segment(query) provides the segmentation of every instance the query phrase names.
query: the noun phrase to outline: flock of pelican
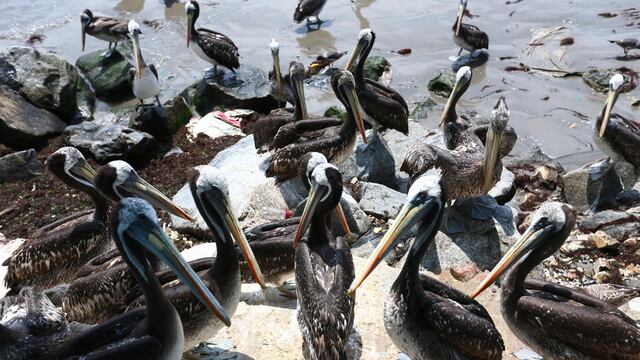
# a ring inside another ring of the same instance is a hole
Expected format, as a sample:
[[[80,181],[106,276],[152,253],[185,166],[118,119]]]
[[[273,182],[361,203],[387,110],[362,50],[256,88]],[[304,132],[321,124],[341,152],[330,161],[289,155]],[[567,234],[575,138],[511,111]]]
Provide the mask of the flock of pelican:
[[[411,177],[406,202],[362,270],[357,275],[350,249],[351,235],[340,204],[344,180],[337,166],[352,154],[358,135],[366,145],[365,122],[373,128],[370,138],[386,130],[408,134],[409,108],[400,93],[364,76],[364,64],[377,38],[373,30],[362,30],[345,69],[336,70],[330,80],[335,95],[347,110],[346,119],[312,117],[305,105],[304,80],[309,76],[303,64],[293,61],[284,76],[280,66],[278,41],[270,43],[274,66],[271,76],[273,96],[281,102],[293,104],[293,109],[279,109],[257,120],[254,136],[256,151],[272,153],[265,173],[279,184],[298,177],[309,191],[301,217],[261,225],[245,233],[233,212],[225,175],[213,166],[196,166],[189,176],[189,187],[198,211],[209,228],[218,250],[214,256],[186,262],[158,221],[158,210],[192,221],[193,217],[140,177],[127,162],[113,161],[94,170],[76,148],[64,147],[51,154],[46,162],[49,171],[67,185],[89,196],[95,209],[71,215],[37,230],[3,263],[8,271],[4,281],[10,292],[0,303],[0,359],[180,359],[185,350],[213,336],[222,326],[230,326],[239,301],[241,282],[256,282],[264,288],[272,284],[298,300],[298,318],[306,358],[315,359],[347,359],[348,340],[353,328],[357,290],[406,232],[418,228],[401,270],[389,292],[384,311],[384,326],[397,348],[415,360],[474,359],[503,359],[504,341],[487,310],[474,299],[504,274],[501,289],[502,314],[512,332],[535,352],[550,360],[640,359],[640,330],[635,322],[610,303],[576,289],[527,279],[528,273],[563,245],[576,223],[576,213],[568,204],[547,202],[536,211],[526,231],[472,294],[465,294],[449,284],[419,272],[421,262],[447,215],[447,209],[459,199],[470,199],[486,194],[500,178],[502,160],[512,149],[518,137],[508,123],[510,115],[505,98],[499,98],[487,121],[475,122],[456,112],[457,103],[471,84],[472,69],[461,68],[440,120],[446,147],[418,144],[407,153],[401,169]],[[132,41],[135,65],[131,72],[134,95],[144,104],[144,99],[159,97],[158,71],[143,59],[139,39],[141,32],[137,22],[97,16],[87,9],[81,15],[83,49],[87,34],[109,43],[108,57],[119,41]],[[640,124],[612,112],[625,80],[621,74],[611,77],[609,97],[593,128],[596,142],[611,159],[631,162],[640,172]],[[187,25],[186,44],[198,56],[213,65],[215,74],[219,65],[232,72],[240,66],[238,48],[227,35],[195,26],[201,10],[197,1],[186,2]],[[488,35],[475,26],[463,23],[467,0],[462,0],[451,33],[461,52],[488,48]],[[318,16],[326,0],[300,0],[293,19],[311,24],[322,23]],[[295,295],[283,288],[280,281],[293,273],[296,283]],[[336,236],[332,224],[337,217],[346,236]],[[326,55],[327,64],[337,60],[341,54]]]

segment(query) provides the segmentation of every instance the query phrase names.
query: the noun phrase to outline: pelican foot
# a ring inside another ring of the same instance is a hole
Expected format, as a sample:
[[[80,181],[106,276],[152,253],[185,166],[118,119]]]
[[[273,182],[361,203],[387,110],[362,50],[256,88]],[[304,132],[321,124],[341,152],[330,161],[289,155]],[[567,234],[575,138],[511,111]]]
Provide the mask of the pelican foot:
[[[196,347],[189,351],[189,358],[200,360],[222,360],[233,359],[237,358],[237,354],[230,353],[229,350],[233,348],[233,344],[229,343],[215,344],[207,342],[202,342]]]
[[[285,281],[277,287],[277,289],[281,294],[281,295],[291,299],[297,299],[297,295],[296,291],[297,287],[294,279],[290,279]]]

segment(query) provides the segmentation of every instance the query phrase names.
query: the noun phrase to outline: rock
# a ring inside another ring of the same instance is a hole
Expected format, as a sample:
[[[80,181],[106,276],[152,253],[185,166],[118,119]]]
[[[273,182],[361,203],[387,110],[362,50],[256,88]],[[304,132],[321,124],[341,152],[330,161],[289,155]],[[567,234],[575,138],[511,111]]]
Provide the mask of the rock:
[[[126,53],[126,45],[118,44],[118,51],[114,52],[108,57],[103,56],[104,51],[96,51],[80,57],[75,64],[84,74],[87,79],[91,84],[97,96],[102,99],[108,101],[121,101],[133,98],[132,87],[129,76],[129,70],[132,66],[126,58],[122,55],[122,51]]]
[[[220,152],[209,164],[217,168],[224,173],[229,187],[229,195],[233,211],[245,228],[264,222],[261,216],[261,208],[288,208],[279,190],[274,184],[273,179],[267,178],[260,166],[270,154],[257,154],[254,144],[253,136],[247,136],[239,141],[234,145]],[[187,183],[172,197],[175,203],[195,218],[193,223],[171,216],[173,227],[176,231],[192,234],[199,237],[211,238],[210,231],[204,222],[196,207]]]
[[[91,88],[90,84],[81,77],[78,77],[78,81],[76,86],[77,94],[77,110],[74,118],[72,122],[74,124],[80,123],[80,122],[93,119],[96,108],[96,98],[95,94]]]
[[[37,152],[33,149],[29,149],[0,157],[0,183],[17,181],[20,180],[27,180],[43,174],[43,165],[37,158]]]
[[[335,117],[345,121],[347,117],[347,115],[346,111],[342,108],[338,106],[331,106],[324,112],[323,116],[331,118]]]
[[[592,233],[610,225],[615,225],[633,222],[637,221],[636,217],[623,211],[609,210],[605,210],[585,217],[579,220],[578,227],[582,232],[588,233]]]
[[[585,166],[570,172],[562,176],[562,196],[566,202],[576,208],[577,211],[584,212],[590,209],[596,211],[605,208],[615,207],[617,194],[623,190],[621,182],[613,167],[609,165],[608,160],[594,164]]]
[[[582,250],[586,249],[586,246],[584,241],[569,241],[565,242],[560,249],[561,254],[570,255]]]
[[[394,188],[396,187],[395,174],[396,167],[394,158],[384,138],[380,136],[369,135],[367,144],[363,144],[360,137],[357,138],[356,146],[355,150],[351,156],[338,166],[342,174],[344,181],[349,181],[354,178],[365,181],[379,183]]]
[[[27,149],[41,144],[47,139],[62,133],[67,125],[55,115],[33,105],[12,90],[0,87],[0,143],[15,149]]]
[[[414,121],[423,120],[428,118],[428,113],[435,108],[439,106],[433,99],[429,97],[425,100],[417,103],[414,109],[410,114],[410,119],[413,119]]]
[[[75,68],[66,61],[53,54],[44,54],[33,48],[19,47],[12,47],[0,54],[0,83],[16,91],[31,103],[56,115],[64,121],[71,121],[76,111],[76,86],[79,76]]]
[[[553,166],[553,164],[546,164],[539,167],[536,171],[536,175],[540,180],[544,182],[557,183],[558,181],[559,173],[558,169]]]
[[[636,183],[637,178],[635,172],[635,168],[632,164],[625,161],[619,160],[621,161],[616,161],[612,163],[615,173],[619,179],[622,184],[624,190],[633,188]]]
[[[451,68],[453,72],[457,72],[461,67],[468,66],[474,68],[484,65],[489,59],[490,55],[487,49],[477,49],[469,54],[464,55],[459,57],[452,63]]]
[[[600,249],[617,247],[620,243],[615,239],[609,235],[605,232],[600,230],[595,233],[590,235],[590,241],[595,248]]]
[[[477,274],[481,271],[475,263],[471,262],[471,263],[464,264],[459,266],[452,267],[450,270],[452,276],[457,280],[462,282],[466,282],[470,280]]]
[[[494,197],[496,201],[499,205],[503,205],[510,201],[515,196],[517,188],[515,182],[515,177],[514,173],[507,169],[503,167],[501,174],[501,176],[499,180],[487,194]]]
[[[190,120],[186,126],[190,137],[195,138],[200,134],[204,134],[213,139],[225,136],[245,136],[243,132],[238,128],[230,125],[218,119],[213,112],[201,118],[194,118]],[[253,152],[257,151],[254,148]]]
[[[166,112],[168,121],[167,125],[170,133],[175,134],[182,126],[186,125],[193,116],[193,113],[186,101],[181,95],[177,95],[177,96],[167,102],[163,105]]]
[[[165,108],[161,106],[151,105],[137,106],[135,110],[131,115],[131,119],[130,126],[137,130],[148,133],[157,138],[165,138],[171,135],[169,128],[169,119],[168,114]]]
[[[123,160],[134,163],[138,163],[143,160],[148,158],[154,154],[157,147],[157,142],[150,134],[131,129],[121,125],[109,123],[89,122],[84,122],[78,125],[68,126],[64,133],[65,143],[69,145],[77,148],[85,154],[89,154],[99,163],[105,163],[114,160]]]
[[[543,357],[534,352],[527,348],[525,348],[517,351],[512,354],[519,360],[543,360]]]
[[[406,197],[405,195],[399,192],[380,184],[361,181],[357,183],[358,198],[360,198],[359,205],[365,213],[381,219],[385,219],[394,218],[398,213],[404,204]]]
[[[599,284],[607,282],[610,278],[610,273],[607,271],[600,271],[596,273],[595,273],[592,278],[596,281],[595,282]]]
[[[593,265],[593,270],[594,274],[603,271],[613,270],[615,260],[611,259],[597,258]]]
[[[600,69],[592,67],[587,71],[583,73],[582,77],[586,84],[598,92],[605,93],[609,92],[609,81],[612,76],[618,73],[622,73],[625,80],[625,84],[622,88],[622,92],[628,92],[634,89],[638,80],[638,75],[626,68],[614,69]]]
[[[375,81],[379,81],[381,77],[387,68],[391,66],[388,60],[381,56],[369,56],[366,60],[364,66],[364,77]],[[355,62],[354,67],[350,70],[355,71]]]
[[[623,245],[627,248],[633,251],[634,250],[637,248],[638,248],[639,239],[636,237],[631,237],[633,238],[629,238],[623,242]]]
[[[396,170],[399,170],[400,167],[410,149],[417,143],[426,143],[432,145],[444,146],[442,134],[440,130],[431,131],[427,130],[417,122],[409,121],[409,135],[407,136],[394,130],[386,130],[380,133],[386,142],[387,146],[391,152],[395,162]]]
[[[609,226],[603,228],[602,230],[611,237],[619,241],[623,241],[630,237],[640,236],[640,224],[637,220],[625,223],[619,224],[613,224]]]
[[[221,107],[227,109],[237,109],[237,108],[254,110],[267,115],[272,110],[278,108],[278,103],[270,94],[270,84],[266,73],[259,69],[248,65],[242,65],[234,74],[229,71],[224,71],[220,70],[213,76],[198,82],[192,86],[195,90],[192,100],[194,106],[198,113],[202,114],[206,114],[212,111],[217,107]],[[187,94],[192,90],[188,89],[183,92],[183,96],[188,99]]]
[[[430,81],[428,85],[428,90],[432,93],[436,95],[441,97],[448,98],[452,92],[456,77],[455,73],[451,72],[444,72],[446,73],[441,73]]]

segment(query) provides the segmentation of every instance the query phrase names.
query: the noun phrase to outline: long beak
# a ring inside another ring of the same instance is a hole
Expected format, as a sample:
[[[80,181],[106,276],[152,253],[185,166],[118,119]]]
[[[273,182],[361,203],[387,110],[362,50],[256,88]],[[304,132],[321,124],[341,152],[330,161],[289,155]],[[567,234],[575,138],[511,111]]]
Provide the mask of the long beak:
[[[301,107],[302,116],[302,120],[307,119],[308,119],[308,115],[306,101],[304,87],[304,85],[302,81],[292,79],[293,86],[295,87],[299,98],[299,102]]]
[[[364,123],[362,117],[362,112],[357,94],[355,88],[351,88],[346,92],[346,96],[351,108],[352,113],[356,120],[356,124],[359,130],[363,140],[363,144],[367,144],[367,139],[365,131]]]
[[[189,48],[191,39],[192,20],[193,19],[191,14],[187,14],[187,48]]]
[[[339,203],[335,210],[336,212],[337,217],[345,233],[345,235],[349,241],[350,243],[353,239],[353,235],[348,225],[348,222],[341,204]]]
[[[82,30],[81,28],[82,36],[82,50],[84,53],[85,48],[86,38],[86,31],[84,27],[84,24],[82,24]]]
[[[311,188],[306,202],[305,207],[298,226],[294,240],[294,247],[297,247],[302,237],[306,232],[310,224],[318,205],[323,197],[324,193],[321,189],[323,185],[317,184]]]
[[[456,26],[456,30],[455,35],[458,36],[459,34],[462,23],[462,22],[466,8],[466,5],[464,4],[460,4],[458,11]]]
[[[602,123],[599,130],[599,137],[603,137],[606,131],[613,107],[616,101],[618,96],[618,92],[613,90],[609,90],[608,98],[607,100],[605,112],[603,116]]]
[[[83,161],[81,161],[71,168],[71,171],[76,175],[87,181],[91,184],[92,184],[94,179],[96,175],[96,171],[87,163]]]
[[[278,88],[278,92],[281,97],[283,93],[282,81],[280,64],[280,60],[279,53],[273,53],[272,55],[273,57],[275,74]]]
[[[495,173],[495,169],[503,135],[503,131],[496,131],[492,125],[490,125],[486,136],[485,151],[484,150],[483,164],[484,177],[483,186],[483,190],[486,194],[493,186],[493,181]]]
[[[195,220],[187,213],[174,203],[161,192],[143,179],[137,176],[134,180],[130,180],[120,185],[123,189],[132,194],[147,201],[154,206],[162,209],[174,215],[189,221]]]
[[[147,239],[143,239],[137,240],[142,244],[150,251],[165,262],[176,274],[185,285],[193,292],[195,296],[213,312],[215,316],[228,326],[231,326],[231,321],[223,307],[181,255],[173,243],[163,231],[158,226],[154,226],[148,233]],[[135,233],[131,236],[140,236]]]
[[[449,112],[451,107],[455,106],[454,101],[454,100],[457,96],[457,94],[460,90],[460,81],[456,81],[450,95],[442,113],[441,118],[439,125],[439,128],[443,126],[446,120],[446,116]]]
[[[538,227],[534,224],[527,229],[527,230],[521,237],[509,250],[502,258],[489,274],[472,294],[470,298],[475,298],[485,290],[492,284],[506,271],[523,256],[529,252],[540,240],[543,240],[545,233],[545,229]]]
[[[360,41],[358,41],[358,42],[354,48],[347,63],[345,67],[345,70],[351,71],[352,66],[356,59],[358,59],[360,54],[364,48],[364,42]]]
[[[140,50],[138,35],[134,33],[131,37],[132,42],[133,46],[135,61],[136,71],[136,75],[138,79],[142,79],[142,61],[141,48]]]
[[[393,224],[385,234],[372,254],[369,258],[362,272],[354,281],[347,293],[351,297],[370,274],[380,263],[388,252],[391,246],[399,236],[406,230],[415,224],[416,215],[419,211],[420,207],[407,202],[397,216]]]

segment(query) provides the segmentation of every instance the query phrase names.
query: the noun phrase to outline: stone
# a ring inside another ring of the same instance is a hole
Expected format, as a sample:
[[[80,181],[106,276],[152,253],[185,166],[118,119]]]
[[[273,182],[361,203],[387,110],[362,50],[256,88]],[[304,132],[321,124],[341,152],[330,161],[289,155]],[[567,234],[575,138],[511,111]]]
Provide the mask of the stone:
[[[466,66],[473,68],[479,67],[485,64],[489,59],[490,55],[487,49],[476,49],[471,53],[460,56],[452,63],[451,67],[452,71],[457,73],[458,70],[463,67]]]
[[[78,71],[70,64],[56,55],[44,53],[30,47],[12,47],[0,54],[0,84],[12,89],[17,92],[35,106],[53,113],[63,120],[68,121],[72,120],[75,114],[77,101],[76,92],[76,85],[79,79]]]
[[[598,249],[613,248],[619,246],[620,242],[603,231],[600,230],[595,233],[590,235],[590,241],[594,247]]]
[[[449,97],[453,89],[454,83],[455,85],[456,74],[450,71],[441,73],[431,80],[428,85],[428,90],[432,93],[438,96],[445,98]]]
[[[200,115],[206,114],[212,111],[217,107],[228,109],[250,109],[267,115],[272,110],[278,108],[278,103],[270,94],[270,83],[265,72],[257,68],[247,65],[242,65],[235,74],[229,71],[220,70],[215,74],[198,82],[191,86],[192,90],[188,88],[181,94],[187,99],[189,99],[188,94],[193,92],[192,104]]]
[[[394,188],[396,187],[395,173],[396,171],[395,160],[384,138],[380,136],[372,135],[370,131],[366,131],[369,132],[367,144],[363,144],[361,138],[357,136],[355,151],[342,163],[338,167],[342,174],[344,181],[349,181],[354,178],[365,181],[379,183]]]
[[[600,271],[596,273],[595,273],[592,278],[596,281],[595,282],[599,284],[607,282],[610,278],[610,273],[607,271]]]
[[[12,90],[0,87],[0,143],[15,149],[26,149],[40,145],[50,138],[60,134],[64,131],[66,124],[55,115],[31,104],[22,97]]]
[[[636,183],[636,179],[637,179],[635,171],[635,167],[630,163],[625,161],[620,160],[612,163],[613,167],[616,174],[623,186],[623,189],[626,190],[633,188]]]
[[[500,205],[504,205],[513,199],[516,193],[517,188],[515,182],[515,177],[514,173],[507,169],[503,167],[501,174],[501,176],[499,180],[487,194],[495,198],[496,202]]]
[[[188,130],[188,136],[194,139],[200,134],[203,134],[213,139],[225,136],[245,136],[243,132],[238,128],[230,125],[222,121],[217,118],[215,112],[212,112],[201,118],[194,118],[190,120],[186,126]]]
[[[364,66],[364,77],[375,81],[379,81],[381,77],[387,68],[391,66],[391,65],[387,59],[381,56],[369,56],[366,60]],[[355,63],[351,70],[355,72]]]
[[[185,126],[194,115],[192,110],[187,103],[187,101],[181,95],[177,95],[177,96],[170,100],[164,103],[164,108],[167,114],[167,118],[168,122],[167,125],[170,133],[175,134],[181,127]]]
[[[637,220],[625,223],[619,224],[613,224],[609,226],[602,228],[602,230],[611,237],[619,241],[623,241],[630,237],[640,236],[640,224]]]
[[[358,197],[360,198],[359,205],[366,214],[382,219],[387,219],[394,218],[398,213],[402,207],[406,199],[406,195],[380,184],[361,181],[357,183],[357,189]]]
[[[444,147],[444,143],[441,130],[426,130],[419,122],[409,121],[409,135],[407,136],[394,130],[385,130],[380,133],[384,139],[395,161],[396,170],[399,170],[406,155],[413,146],[418,143],[426,143],[432,145],[436,145]]]
[[[209,164],[217,168],[225,175],[229,188],[229,196],[233,212],[245,228],[253,226],[264,222],[261,216],[261,208],[288,208],[279,190],[275,185],[273,179],[267,178],[260,166],[270,154],[257,154],[254,144],[253,136],[250,135],[242,139],[232,146],[220,152],[216,156]],[[181,232],[204,238],[211,238],[210,231],[198,211],[193,200],[188,184],[186,184],[172,197],[175,203],[195,218],[195,222],[189,222],[171,215],[171,221],[175,230]]]
[[[638,248],[638,244],[639,240],[637,237],[631,237],[633,238],[629,238],[623,242],[623,245],[627,248],[633,251],[634,250]]]
[[[609,91],[609,82],[611,77],[616,74],[621,73],[620,69],[601,69],[592,67],[582,74],[582,77],[585,83],[597,92],[606,93]],[[638,80],[637,75],[630,72],[622,72],[625,80],[625,84],[622,89],[622,92],[627,92],[633,90]]]
[[[556,168],[551,164],[547,164],[540,166],[536,171],[536,176],[542,181],[546,182],[557,183],[558,182],[559,172],[557,168]]]
[[[33,149],[29,149],[0,157],[0,183],[11,182],[22,180],[27,180],[42,175],[43,171],[43,165],[37,158],[37,152]]]
[[[582,250],[586,249],[586,244],[582,241],[569,241],[564,243],[560,249],[561,254],[570,255]]]
[[[347,115],[346,111],[342,108],[338,106],[331,106],[325,111],[323,115],[324,117],[333,118],[338,118],[344,121],[347,119]]]
[[[169,129],[169,119],[168,114],[165,108],[161,106],[151,105],[137,106],[131,116],[130,127],[136,130],[148,133],[157,138],[166,138],[170,136],[171,132]]]
[[[450,270],[451,275],[457,280],[462,282],[466,282],[470,280],[477,274],[481,271],[474,262],[469,263],[453,267]]]
[[[126,45],[121,42],[118,46],[118,51],[114,52],[108,57],[103,56],[104,50],[93,52],[82,56],[77,60],[76,65],[84,74],[86,78],[91,84],[97,96],[101,99],[114,102],[132,99],[134,96],[132,92],[132,86],[129,75],[129,70],[133,67],[121,53],[129,53]]]
[[[95,122],[84,122],[80,124],[67,127],[64,133],[64,139],[66,144],[76,147],[86,155],[93,157],[97,162],[102,164],[114,160],[124,160],[136,164],[154,155],[157,148],[157,143],[154,137],[147,133],[141,132],[118,124],[108,123],[101,123]]]
[[[95,94],[91,88],[90,84],[81,77],[78,77],[78,81],[76,86],[77,94],[77,110],[73,120],[71,124],[76,124],[85,121],[93,119],[96,108],[96,98]]]
[[[579,212],[585,212],[589,210],[595,211],[616,206],[616,197],[623,189],[621,182],[613,166],[610,166],[609,162],[605,160],[592,165],[588,165],[570,172],[562,176],[561,187],[562,185],[562,195],[565,201],[574,207]]]
[[[430,97],[425,100],[417,103],[411,113],[409,117],[415,121],[424,120],[428,118],[429,112],[440,106]]]
[[[586,216],[579,220],[578,227],[582,232],[591,233],[601,229],[610,225],[614,225],[638,221],[636,217],[623,211],[610,210],[607,210]]]

